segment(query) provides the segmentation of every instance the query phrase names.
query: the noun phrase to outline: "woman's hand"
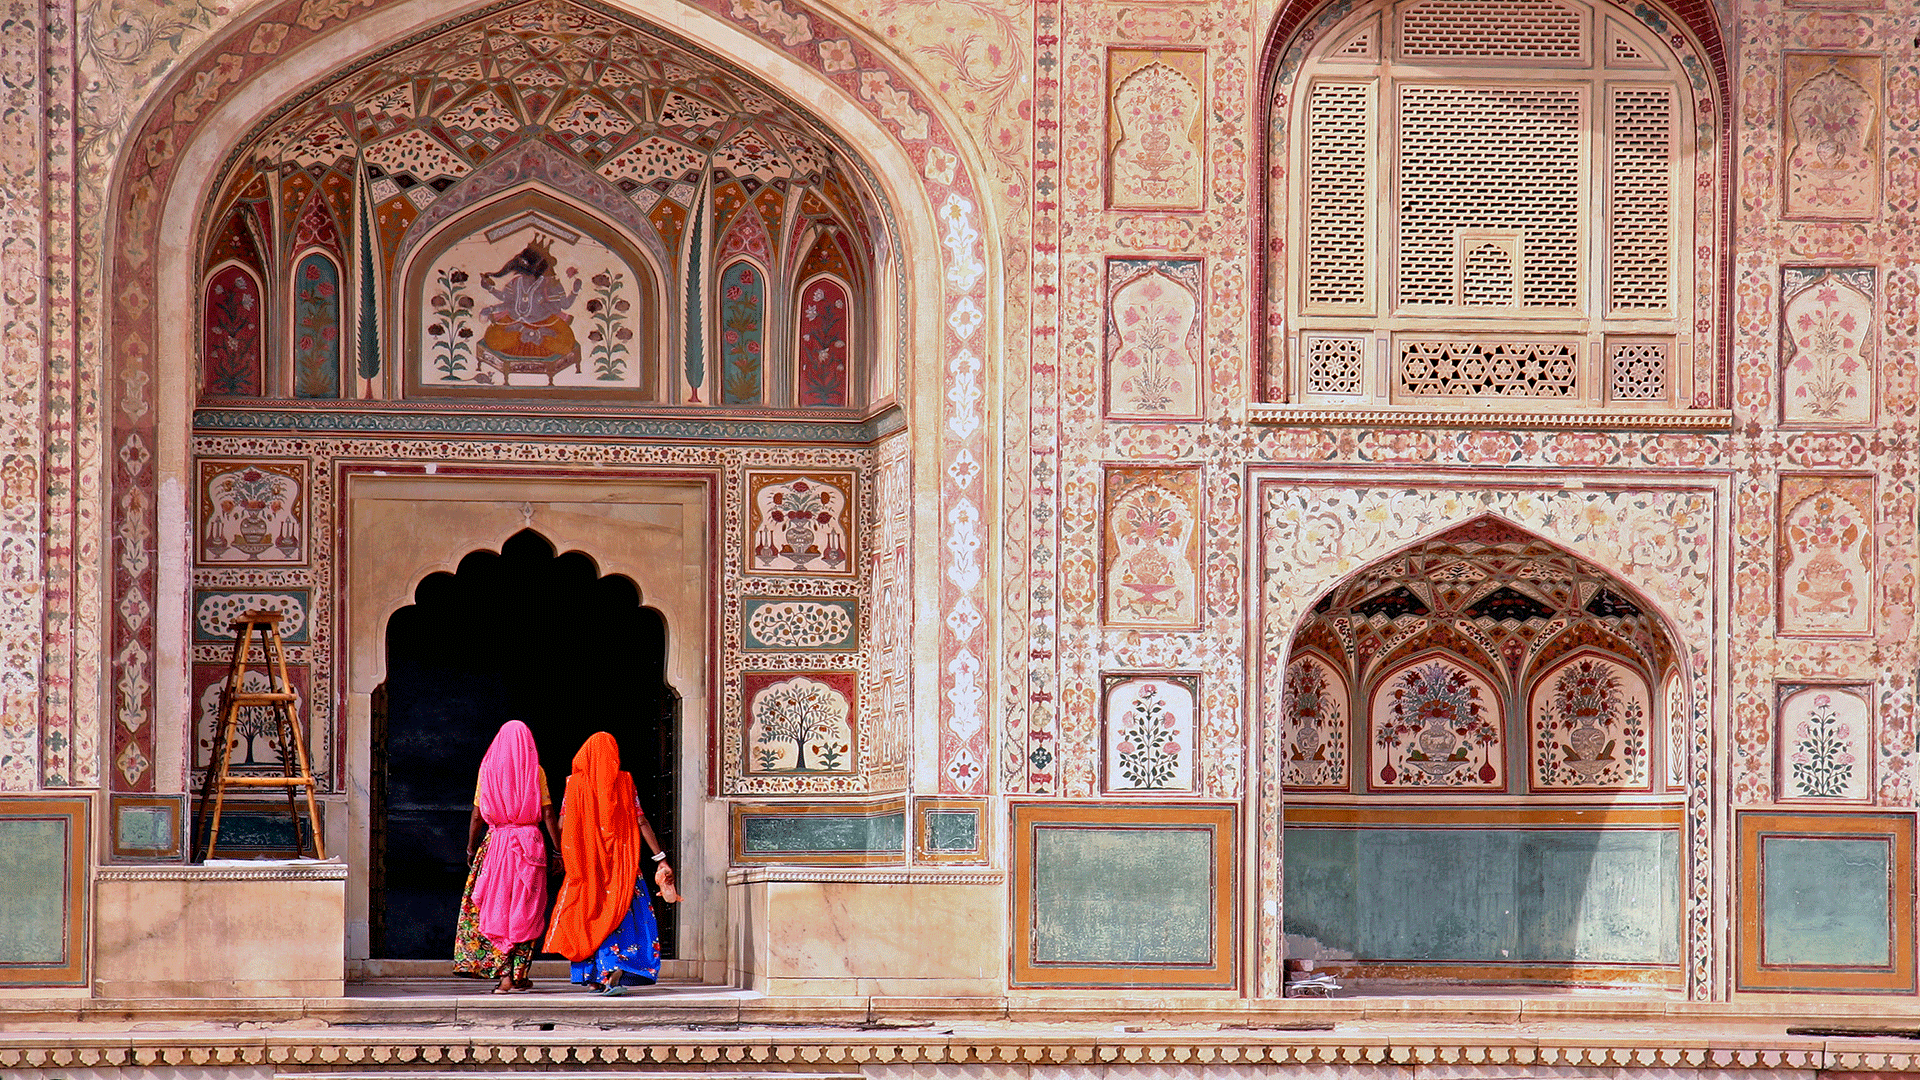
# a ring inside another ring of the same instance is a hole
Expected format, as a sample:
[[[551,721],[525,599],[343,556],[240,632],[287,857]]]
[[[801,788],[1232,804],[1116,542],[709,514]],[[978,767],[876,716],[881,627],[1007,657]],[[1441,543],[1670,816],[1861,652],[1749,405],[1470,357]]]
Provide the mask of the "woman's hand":
[[[660,888],[662,899],[669,903],[678,903],[681,898],[676,887],[674,871],[664,860],[658,864],[655,874],[655,882]]]

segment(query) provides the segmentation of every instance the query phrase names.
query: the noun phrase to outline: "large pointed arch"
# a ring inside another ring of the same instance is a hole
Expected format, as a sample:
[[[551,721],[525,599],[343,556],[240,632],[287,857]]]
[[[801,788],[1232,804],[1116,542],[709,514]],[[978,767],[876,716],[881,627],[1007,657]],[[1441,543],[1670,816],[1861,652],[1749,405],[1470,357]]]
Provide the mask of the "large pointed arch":
[[[419,0],[327,8],[287,0],[256,10],[173,70],[136,121],[111,189],[105,280],[109,407],[106,423],[112,474],[108,587],[109,729],[102,749],[115,790],[151,791],[183,773],[183,749],[157,737],[155,720],[184,702],[186,644],[165,616],[188,592],[180,537],[189,512],[173,478],[184,475],[191,400],[186,366],[192,335],[156,308],[186,275],[179,237],[193,234],[215,164],[231,147],[231,137],[271,112],[287,86],[304,86],[361,58],[360,41],[403,42],[446,21],[445,7]],[[639,0],[608,13],[696,43],[787,88],[856,148],[871,148],[878,185],[899,210],[900,234],[883,242],[914,273],[896,287],[903,354],[938,364],[938,373],[888,380],[912,395],[902,404],[912,446],[913,489],[940,491],[939,516],[976,541],[994,479],[977,468],[947,469],[953,459],[990,464],[986,365],[997,308],[990,205],[980,192],[980,157],[916,75],[866,35],[803,3],[790,3],[779,26],[768,24],[766,11],[717,1]],[[941,636],[917,643],[919,658],[945,673],[915,714],[928,716],[943,791],[985,791],[986,626],[979,619],[945,615],[991,609],[981,543],[955,543],[917,569],[923,595],[939,597]],[[873,422],[884,435],[899,427],[882,415]],[[509,5],[469,10],[462,18]],[[351,20],[354,34],[334,33]]]

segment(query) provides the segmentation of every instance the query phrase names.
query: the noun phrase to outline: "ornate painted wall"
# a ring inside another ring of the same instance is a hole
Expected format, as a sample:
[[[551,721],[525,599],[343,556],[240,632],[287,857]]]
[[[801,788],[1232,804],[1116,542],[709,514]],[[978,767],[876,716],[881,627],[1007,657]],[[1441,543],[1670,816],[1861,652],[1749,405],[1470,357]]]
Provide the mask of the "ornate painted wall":
[[[1419,416],[1285,408],[1270,391],[1288,366],[1285,285],[1302,243],[1285,186],[1302,174],[1292,73],[1357,6],[1302,3],[707,0],[627,11],[729,65],[764,60],[872,178],[896,222],[900,278],[865,283],[903,355],[864,397],[901,411],[825,427],[814,418],[557,411],[537,422],[408,404],[403,380],[378,389],[381,409],[312,398],[368,396],[356,236],[380,226],[279,199],[287,245],[175,250],[204,215],[214,235],[248,182],[215,191],[203,179],[282,103],[286,71],[311,87],[363,60],[321,39],[353,25],[396,45],[436,25],[416,4],[85,2],[10,15],[0,56],[13,96],[0,111],[0,292],[0,790],[179,793],[197,741],[174,715],[196,699],[224,612],[262,600],[303,614],[294,658],[338,787],[343,761],[332,544],[340,463],[721,469],[716,799],[805,793],[842,815],[904,823],[871,861],[980,861],[1011,870],[1047,820],[1224,833],[1232,858],[1192,857],[1175,889],[1224,891],[1233,904],[1182,908],[1250,953],[1238,989],[1277,994],[1287,924],[1283,832],[1291,788],[1353,788],[1372,751],[1342,668],[1290,669],[1296,632],[1317,598],[1377,559],[1489,512],[1623,580],[1656,605],[1680,655],[1679,678],[1643,688],[1663,718],[1647,784],[1681,806],[1680,991],[1696,998],[1806,986],[1820,958],[1728,935],[1738,905],[1788,896],[1843,831],[1818,814],[1888,815],[1914,805],[1917,280],[1909,249],[1919,190],[1910,5],[1701,4],[1590,9],[1605,49],[1607,19],[1634,20],[1623,42],[1668,41],[1697,114],[1691,221],[1688,394],[1658,420],[1432,409]],[[690,406],[685,256],[700,237],[723,304],[701,371],[702,410],[746,407],[755,383],[746,343],[812,342],[817,371],[838,363],[831,326],[753,314],[740,266],[763,268],[790,235],[735,233],[709,208],[614,261],[581,262],[575,327],[594,331],[586,289],[653,258],[667,358],[654,399]],[[211,326],[180,298],[240,284],[255,261],[288,281],[286,334],[257,344],[289,399],[190,415],[205,337],[243,386],[255,346],[243,307]],[[336,148],[393,172],[432,164],[423,127],[373,116]],[[553,115],[603,168],[642,113]],[[421,377],[459,328],[424,319],[408,342]],[[463,155],[495,133],[477,100],[437,153]],[[1067,969],[1099,964],[1111,943],[1045,939]],[[1280,722],[1306,699],[1340,725],[1302,740]],[[1553,783],[1553,767],[1513,752],[1499,784]],[[804,738],[789,714],[807,694],[830,716]],[[380,198],[431,214],[426,177]],[[774,497],[820,501],[807,536]],[[1744,854],[1777,842],[1776,877],[1761,879]],[[502,239],[472,266],[497,270],[524,246]],[[1329,372],[1359,375],[1370,354],[1333,351]],[[1098,898],[1082,881],[1054,880],[1054,895]]]

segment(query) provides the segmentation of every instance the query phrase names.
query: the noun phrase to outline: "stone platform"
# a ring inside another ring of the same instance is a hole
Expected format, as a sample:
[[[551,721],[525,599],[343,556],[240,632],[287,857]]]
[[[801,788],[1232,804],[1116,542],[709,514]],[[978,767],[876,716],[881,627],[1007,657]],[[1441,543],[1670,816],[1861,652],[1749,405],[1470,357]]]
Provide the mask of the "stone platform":
[[[1717,1080],[1814,1080],[1817,1074],[1920,1073],[1920,1005],[1876,999],[1777,999],[1729,1004],[1601,995],[1515,996],[1354,996],[1320,1000],[1256,1001],[1211,995],[1107,996],[1029,994],[987,999],[781,999],[724,988],[666,984],[617,999],[598,999],[551,980],[524,994],[494,995],[482,984],[453,980],[386,980],[351,985],[345,998],[275,1000],[0,998],[0,1076],[15,1080],[262,1080],[318,1073],[344,1080],[501,1077],[561,1073],[629,1080],[696,1074],[711,1080],[910,1077],[1156,1080],[1284,1074],[1369,1080],[1529,1080],[1542,1077],[1711,1077]]]

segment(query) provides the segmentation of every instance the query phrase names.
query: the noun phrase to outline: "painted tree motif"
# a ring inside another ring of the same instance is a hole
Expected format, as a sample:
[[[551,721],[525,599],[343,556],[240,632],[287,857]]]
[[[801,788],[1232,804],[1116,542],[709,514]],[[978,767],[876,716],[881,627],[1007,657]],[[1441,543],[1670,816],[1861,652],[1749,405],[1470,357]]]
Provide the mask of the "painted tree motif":
[[[589,354],[597,380],[618,382],[624,380],[630,344],[635,334],[630,326],[632,302],[622,295],[625,285],[624,274],[619,271],[602,271],[593,275],[590,280],[595,292],[585,306],[594,324],[588,335],[590,346]]]
[[[1783,321],[1786,333],[1787,357],[1783,365],[1783,421],[1809,423],[1863,423],[1871,420],[1873,401],[1873,273],[1872,269],[1818,270],[1787,268],[1782,277],[1786,296]]]
[[[752,696],[750,723],[754,747],[753,766],[758,772],[839,772],[849,770],[852,739],[849,723],[852,709],[848,696],[826,682],[801,675],[765,686]]]
[[[845,406],[848,402],[849,305],[847,289],[837,281],[817,277],[803,289],[798,331],[799,359],[798,372],[799,404],[803,406]]]
[[[206,285],[203,325],[203,370],[202,393],[207,396],[257,396],[262,393],[264,348],[262,295],[258,281],[243,267],[231,264],[214,274]]]
[[[1790,762],[1792,778],[1798,794],[1808,797],[1837,797],[1845,795],[1856,761],[1850,750],[1849,739],[1853,732],[1839,719],[1830,694],[1815,695],[1808,717],[1795,726]]]
[[[468,288],[469,275],[465,270],[442,266],[436,273],[436,291],[428,300],[433,318],[426,331],[431,343],[430,352],[431,361],[440,378],[449,381],[466,380],[470,374],[469,366],[474,356],[474,315],[475,297]]]
[[[1112,333],[1117,338],[1111,350],[1108,373],[1111,389],[1109,404],[1111,415],[1175,417],[1196,415],[1199,411],[1197,338],[1199,303],[1195,292],[1157,269],[1137,277],[1116,290],[1111,302]]]
[[[721,275],[721,349],[724,368],[722,390],[724,404],[758,404],[761,398],[764,333],[764,277],[753,264],[740,260],[730,265]]]
[[[340,282],[338,266],[331,257],[313,251],[301,259],[294,272],[293,318],[294,322],[293,360],[295,396],[305,398],[336,398],[340,392]]]
[[[1166,678],[1128,678],[1109,685],[1107,708],[1107,785],[1109,790],[1189,791],[1193,789],[1194,691],[1189,681]]]
[[[1815,799],[1864,800],[1869,796],[1872,749],[1870,700],[1874,689],[1868,684],[1827,685],[1783,687],[1779,709],[1780,797],[1788,799]]]

